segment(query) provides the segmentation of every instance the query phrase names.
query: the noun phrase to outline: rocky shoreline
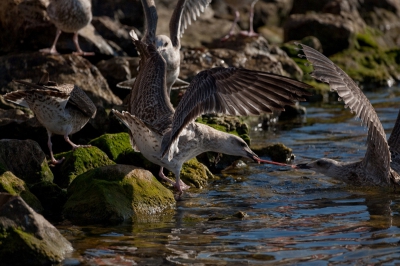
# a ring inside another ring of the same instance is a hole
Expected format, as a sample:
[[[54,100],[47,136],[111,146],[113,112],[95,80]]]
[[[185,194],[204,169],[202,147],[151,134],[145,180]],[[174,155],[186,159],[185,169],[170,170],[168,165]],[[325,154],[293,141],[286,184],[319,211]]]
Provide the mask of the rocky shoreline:
[[[38,213],[55,222],[69,222],[73,224],[107,224],[138,220],[151,220],[158,215],[166,215],[174,209],[175,201],[172,191],[156,179],[159,168],[131,148],[126,128],[109,112],[112,108],[124,111],[124,101],[130,90],[118,88],[115,84],[136,76],[139,61],[128,32],[132,29],[143,32],[143,16],[140,1],[93,1],[93,22],[80,32],[81,46],[87,51],[94,51],[96,56],[82,57],[70,53],[75,49],[69,36],[60,37],[59,50],[63,55],[44,55],[37,51],[51,44],[55,28],[49,21],[46,11],[47,0],[6,0],[0,2],[0,94],[21,89],[13,80],[20,79],[35,83],[46,70],[55,82],[76,84],[85,91],[97,107],[97,114],[83,129],[72,136],[73,141],[80,144],[92,144],[91,148],[81,148],[71,151],[60,135],[53,138],[55,158],[66,157],[62,164],[49,167],[46,130],[40,125],[30,110],[7,102],[0,96],[0,193],[0,261],[9,256],[24,240],[27,248],[46,236],[39,233],[42,229],[33,229],[25,224],[15,222],[23,219],[10,216],[10,208],[17,208],[48,230],[56,230]],[[256,4],[255,27],[261,36],[249,38],[238,35],[224,42],[219,39],[226,34],[230,25],[231,12],[223,1],[213,1],[212,6],[185,32],[182,42],[181,79],[189,81],[201,70],[218,66],[230,66],[270,72],[309,82],[316,88],[308,101],[326,101],[329,97],[328,87],[312,81],[308,74],[311,70],[299,56],[294,41],[304,43],[324,52],[355,80],[367,88],[373,86],[390,86],[400,81],[400,22],[400,4],[395,1],[364,0],[363,5],[354,0],[294,1],[265,1]],[[209,180],[239,158],[224,156],[216,165],[217,154],[205,154],[187,162],[182,169],[181,178],[192,187],[205,188]],[[250,144],[249,129],[240,118],[205,116],[197,121],[239,136]],[[71,249],[70,244],[59,235],[63,247],[55,253],[50,252],[54,247],[48,244],[36,244],[44,250],[32,249],[25,258],[12,258],[44,264],[61,262],[64,253]],[[278,144],[255,149],[256,153],[283,162],[290,162],[292,155],[290,148]],[[167,24],[174,5],[169,1],[158,1],[159,32],[168,32]],[[174,103],[179,101],[182,91],[175,91],[171,98]],[[286,114],[286,120],[303,112],[295,111]],[[244,18],[239,25],[245,28],[247,22]],[[15,228],[25,228],[25,232],[19,231]]]

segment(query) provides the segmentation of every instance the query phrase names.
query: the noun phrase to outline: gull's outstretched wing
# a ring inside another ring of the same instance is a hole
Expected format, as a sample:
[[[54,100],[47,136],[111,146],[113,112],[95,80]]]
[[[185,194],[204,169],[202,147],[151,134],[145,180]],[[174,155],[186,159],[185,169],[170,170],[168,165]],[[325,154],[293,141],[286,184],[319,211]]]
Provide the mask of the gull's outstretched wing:
[[[179,0],[177,4],[171,17],[169,27],[170,33],[170,37],[173,47],[180,47],[180,39],[183,34],[185,29],[191,24],[192,20],[195,21],[207,7],[210,4],[211,0]]]
[[[340,98],[345,103],[345,107],[349,108],[361,121],[362,125],[366,125],[368,129],[367,145],[368,145],[366,154],[363,160],[363,164],[368,170],[374,172],[387,183],[389,183],[390,164],[391,156],[383,127],[373,106],[353,80],[341,69],[337,66],[329,59],[319,52],[312,48],[302,44],[300,44],[307,60],[311,63],[314,69],[311,76],[318,80],[329,84],[331,91],[337,92]]]
[[[156,31],[157,27],[158,17],[154,0],[141,0],[145,17],[145,30],[144,34],[142,38],[142,41],[147,44],[151,43],[155,44]]]
[[[164,136],[162,150],[164,156],[168,150],[172,143],[177,140],[182,130],[192,121],[199,116],[206,113],[218,113],[234,115],[257,115],[261,113],[270,113],[275,110],[284,110],[284,105],[293,105],[297,101],[303,101],[305,95],[312,95],[306,90],[312,86],[283,76],[257,71],[244,69],[219,67],[200,72],[192,81],[182,99],[176,108],[171,131]]]

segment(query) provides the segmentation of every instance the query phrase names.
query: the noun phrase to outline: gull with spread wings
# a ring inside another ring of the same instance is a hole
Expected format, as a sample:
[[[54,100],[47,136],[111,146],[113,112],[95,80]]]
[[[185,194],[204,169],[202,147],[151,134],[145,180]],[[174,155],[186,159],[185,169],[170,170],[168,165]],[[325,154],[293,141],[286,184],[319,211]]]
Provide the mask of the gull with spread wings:
[[[218,113],[234,115],[258,115],[263,112],[269,113],[275,110],[284,110],[284,105],[293,105],[297,101],[302,101],[306,95],[311,94],[307,91],[311,86],[289,78],[264,72],[233,68],[214,68],[200,72],[192,81],[175,111],[169,100],[165,74],[167,65],[164,59],[152,43],[147,44],[138,40],[135,33],[131,32],[132,39],[141,55],[141,63],[139,73],[131,94],[129,112],[112,111],[130,130],[132,145],[138,150],[150,161],[161,166],[159,174],[161,178],[170,182],[176,187],[179,193],[188,188],[180,179],[180,171],[183,163],[192,158],[207,151],[211,151],[250,158],[256,161],[262,161],[248,146],[245,141],[236,136],[216,130],[206,125],[194,122],[195,118],[202,114],[209,113]],[[173,172],[176,178],[176,183],[169,179],[162,173],[164,167]]]
[[[302,164],[298,164],[296,168],[305,169],[311,169],[323,174],[356,186],[373,186],[386,187],[399,186],[400,177],[398,173],[400,169],[400,112],[391,136],[387,142],[385,132],[376,112],[370,102],[353,80],[341,69],[329,59],[319,52],[312,48],[302,44],[299,44],[302,48],[305,57],[312,65],[314,70],[310,75],[318,80],[329,84],[331,90],[337,92],[340,98],[351,111],[355,113],[357,117],[361,119],[361,124],[368,126],[367,149],[365,156],[361,161],[351,162],[340,162],[327,158],[322,158],[310,163]]]
[[[142,41],[148,44],[153,43],[161,54],[165,60],[167,65],[166,80],[169,95],[173,85],[178,88],[183,88],[189,85],[187,82],[179,79],[181,55],[180,54],[181,44],[180,40],[186,28],[191,24],[192,20],[195,21],[207,7],[210,4],[211,0],[179,0],[174,10],[169,23],[170,36],[164,35],[156,35],[158,17],[154,0],[142,0],[142,4],[145,16],[145,32]],[[116,85],[121,88],[131,88],[135,80],[135,78],[121,82]]]

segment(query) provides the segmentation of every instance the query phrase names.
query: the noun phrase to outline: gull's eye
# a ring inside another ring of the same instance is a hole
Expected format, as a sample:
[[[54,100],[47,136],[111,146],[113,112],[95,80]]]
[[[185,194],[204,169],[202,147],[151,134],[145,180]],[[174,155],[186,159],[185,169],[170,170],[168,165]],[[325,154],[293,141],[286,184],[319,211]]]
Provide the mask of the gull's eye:
[[[164,45],[164,47],[167,47],[168,46],[168,42],[165,42]]]

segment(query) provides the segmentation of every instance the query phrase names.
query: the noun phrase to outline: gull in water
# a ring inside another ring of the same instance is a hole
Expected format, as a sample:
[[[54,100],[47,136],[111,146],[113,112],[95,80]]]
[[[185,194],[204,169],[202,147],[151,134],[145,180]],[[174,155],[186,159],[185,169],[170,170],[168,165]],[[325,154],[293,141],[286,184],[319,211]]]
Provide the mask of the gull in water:
[[[305,169],[311,169],[344,182],[357,186],[398,187],[400,179],[399,173],[400,167],[400,112],[391,136],[387,142],[385,132],[376,112],[370,102],[352,79],[341,69],[321,53],[310,47],[300,44],[305,57],[312,65],[314,70],[310,75],[318,80],[329,84],[331,91],[337,92],[340,98],[351,111],[355,113],[357,117],[361,119],[361,124],[368,126],[367,149],[365,156],[361,161],[351,162],[340,162],[327,158],[322,158],[312,162],[304,164],[298,164],[296,168]]]
[[[76,47],[77,52],[73,52],[75,54],[87,56],[95,54],[92,52],[85,52],[80,48],[78,40],[78,31],[87,26],[91,22],[92,18],[91,4],[91,0],[50,0],[47,10],[50,20],[57,28],[56,36],[52,46],[49,48],[41,49],[40,52],[52,54],[58,54],[56,47],[57,42],[61,32],[74,33],[73,37],[73,41]]]
[[[53,81],[49,81],[49,74],[46,72],[42,77],[38,84],[35,84],[20,80],[15,80],[15,82],[23,84],[30,88],[29,90],[20,90],[8,93],[3,96],[6,100],[31,109],[40,123],[45,127],[48,133],[48,147],[50,151],[51,163],[58,164],[62,162],[64,158],[60,160],[56,160],[53,155],[51,138],[52,134],[63,135],[65,140],[75,149],[81,147],[88,147],[91,145],[76,145],[69,139],[69,135],[79,131],[88,122],[90,118],[94,118],[96,113],[96,108],[94,104],[82,89],[75,85],[71,84],[63,84],[59,85]]]
[[[222,40],[226,40],[230,38],[230,37],[234,35],[234,31],[238,21],[239,21],[240,15],[239,9],[250,5],[249,24],[249,31],[243,31],[239,33],[246,36],[258,36],[258,34],[254,32],[253,25],[254,11],[254,7],[258,0],[224,0],[227,4],[235,10],[235,18],[229,32],[226,36],[222,38]]]
[[[257,115],[262,112],[269,113],[275,110],[284,110],[284,105],[293,105],[297,101],[304,100],[304,96],[311,94],[307,91],[311,86],[289,78],[264,72],[243,69],[218,67],[200,72],[192,81],[175,111],[169,100],[165,76],[167,65],[164,59],[152,43],[147,44],[139,40],[134,32],[130,34],[141,56],[139,73],[130,97],[130,112],[112,111],[130,130],[131,140],[134,148],[138,150],[150,161],[161,166],[159,177],[173,184],[181,196],[183,190],[189,188],[180,179],[180,171],[184,162],[204,152],[211,151],[233,155],[247,157],[259,162],[263,161],[256,155],[242,139],[236,136],[216,130],[206,125],[194,122],[198,116],[207,113],[218,113],[234,115]],[[164,167],[173,172],[176,178],[175,182],[167,178],[163,173]]]
[[[170,36],[162,35],[156,35],[156,33],[158,18],[155,5],[154,0],[142,0],[142,4],[145,16],[145,32],[142,41],[148,44],[153,43],[164,58],[167,64],[166,81],[169,95],[173,85],[178,89],[189,85],[190,84],[178,78],[180,71],[180,54],[181,44],[180,40],[186,28],[190,25],[192,20],[195,21],[205,9],[210,4],[211,0],[179,0],[172,14],[169,25]],[[135,78],[130,80],[122,82],[116,85],[121,88],[125,88],[134,83]]]

